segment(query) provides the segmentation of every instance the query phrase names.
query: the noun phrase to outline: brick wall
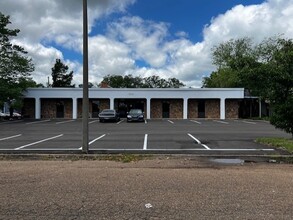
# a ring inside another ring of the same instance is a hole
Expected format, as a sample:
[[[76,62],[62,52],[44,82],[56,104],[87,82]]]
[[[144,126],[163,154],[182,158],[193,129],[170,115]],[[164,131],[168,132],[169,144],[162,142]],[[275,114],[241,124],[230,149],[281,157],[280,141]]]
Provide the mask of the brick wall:
[[[151,102],[151,115],[150,113],[151,118],[162,118],[163,112],[163,102],[168,102],[170,105],[170,113],[169,117],[172,118],[183,118],[183,99],[166,100],[160,99],[152,99]]]
[[[155,99],[151,99],[151,112],[150,117],[153,118],[162,118],[162,100]]]
[[[72,118],[72,99],[41,99],[41,118],[56,118],[57,116],[57,104],[60,103],[63,105],[64,105],[64,118]]]
[[[238,118],[239,116],[239,101],[237,100],[227,99],[225,102],[226,112],[225,110],[226,118]]]
[[[182,119],[183,117],[183,99],[177,99],[175,100],[170,100],[170,118],[175,118]]]
[[[188,118],[198,118],[198,104],[197,100],[193,99],[189,99],[188,102]]]
[[[28,118],[35,118],[35,99],[31,98],[25,98],[23,102],[23,112],[22,110],[23,117]]]
[[[215,100],[211,99],[207,99],[206,101],[205,99],[205,118],[220,118],[220,100],[214,99]]]
[[[95,101],[99,101],[99,110],[100,112],[105,109],[109,109],[110,107],[110,100],[108,99],[94,99],[94,100]],[[76,108],[78,108],[77,112],[77,116],[78,118],[82,118],[82,99],[78,99],[77,102],[78,107]],[[92,102],[93,100],[90,100],[89,101],[89,113],[91,114],[93,111],[92,106]]]

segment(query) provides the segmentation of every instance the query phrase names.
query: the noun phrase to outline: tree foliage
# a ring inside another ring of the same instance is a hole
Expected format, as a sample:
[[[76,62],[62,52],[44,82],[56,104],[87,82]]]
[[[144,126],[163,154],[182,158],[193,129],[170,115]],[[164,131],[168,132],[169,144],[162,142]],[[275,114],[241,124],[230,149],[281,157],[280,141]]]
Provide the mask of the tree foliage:
[[[175,78],[170,78],[167,80],[155,75],[148,77],[143,78],[139,76],[133,77],[135,76],[129,75],[124,75],[126,76],[118,75],[109,75],[105,76],[100,84],[104,83],[113,88],[179,88],[185,86],[181,81]]]
[[[236,40],[231,40],[221,44],[213,49],[213,60],[218,69],[209,76],[203,79],[203,87],[243,87],[249,90],[252,95],[258,96],[269,101],[272,108],[271,123],[278,128],[280,128],[293,135],[293,44],[292,39],[273,38],[267,39],[257,45],[252,45],[251,40],[247,38]]]
[[[32,62],[32,59],[27,56],[27,53],[23,47],[11,43],[11,38],[17,37],[17,36],[20,31],[19,29],[10,29],[7,27],[10,23],[10,17],[5,15],[0,12],[0,106],[2,106],[4,102],[11,100],[9,99],[20,100],[23,92],[28,86],[36,86],[36,83],[32,81],[30,77],[30,73],[34,70],[34,66]]]
[[[76,85],[71,85],[71,84],[73,77],[73,71],[72,71],[68,73],[67,72],[69,68],[67,65],[63,64],[61,60],[57,58],[53,68],[52,69],[52,81],[53,79],[52,87],[73,87]]]

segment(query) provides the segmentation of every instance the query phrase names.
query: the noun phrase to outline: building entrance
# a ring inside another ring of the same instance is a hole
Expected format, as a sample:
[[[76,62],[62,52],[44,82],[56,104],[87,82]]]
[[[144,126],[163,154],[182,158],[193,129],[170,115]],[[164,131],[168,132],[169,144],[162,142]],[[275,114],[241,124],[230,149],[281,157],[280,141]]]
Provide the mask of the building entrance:
[[[168,102],[163,102],[162,105],[162,118],[170,118],[170,103]]]
[[[198,100],[198,118],[205,118],[205,100]]]
[[[146,100],[144,99],[119,99],[115,100],[115,108],[118,112],[121,118],[125,118],[127,116],[127,112],[128,112],[132,109],[140,109],[144,112],[145,112],[146,104]]]
[[[64,118],[64,103],[60,101],[61,102],[57,102],[56,105],[56,118]]]

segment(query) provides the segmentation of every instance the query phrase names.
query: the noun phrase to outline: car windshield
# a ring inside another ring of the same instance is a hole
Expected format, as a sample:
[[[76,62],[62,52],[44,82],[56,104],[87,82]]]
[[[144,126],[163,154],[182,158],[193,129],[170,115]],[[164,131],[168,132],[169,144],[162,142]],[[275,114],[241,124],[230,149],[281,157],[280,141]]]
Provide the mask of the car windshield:
[[[102,113],[110,113],[114,114],[114,110],[103,110]]]
[[[132,111],[131,109],[129,113],[134,114],[141,114],[142,112],[142,110],[138,109],[132,109]]]

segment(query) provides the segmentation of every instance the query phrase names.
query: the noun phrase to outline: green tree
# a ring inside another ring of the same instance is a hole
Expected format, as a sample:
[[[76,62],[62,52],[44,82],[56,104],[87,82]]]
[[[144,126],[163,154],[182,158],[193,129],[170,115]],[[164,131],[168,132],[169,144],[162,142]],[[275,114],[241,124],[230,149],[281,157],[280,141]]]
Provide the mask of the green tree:
[[[123,76],[119,75],[109,75],[105,76],[100,84],[104,83],[113,88],[179,88],[185,86],[182,82],[175,78],[170,78],[167,80],[163,79],[158,76],[154,75],[149,77],[142,78],[139,76],[134,78],[131,74]]]
[[[167,87],[167,83],[165,79],[163,79],[156,75],[153,75],[149,77],[145,77],[144,79],[144,83],[143,87],[148,88],[165,88]]]
[[[25,84],[22,82],[31,82],[30,73],[34,70],[34,66],[32,62],[32,59],[28,57],[26,52],[23,47],[11,43],[9,39],[16,37],[20,31],[19,29],[8,29],[7,25],[11,24],[9,16],[6,16],[0,12],[0,106],[3,106],[3,103],[11,99],[15,100],[19,100],[22,98],[22,94],[29,84]]]
[[[225,43],[221,44],[213,50],[213,60],[218,69],[209,76],[203,79],[203,87],[243,87],[249,90],[250,94],[258,96],[269,101],[271,105],[272,113],[270,120],[273,125],[293,135],[293,44],[292,39],[272,38],[267,39],[257,45],[252,45],[251,40],[247,38],[236,40],[231,40]]]
[[[208,77],[203,78],[203,87],[227,88],[228,87],[244,87],[252,92],[250,89],[249,81],[245,80],[245,76],[247,71],[255,67],[259,64],[258,59],[258,54],[255,48],[252,44],[252,39],[248,38],[233,39],[214,47],[212,51],[213,60],[213,64],[217,65],[217,70],[215,71]]]
[[[264,93],[269,100],[273,108],[273,113],[270,120],[272,124],[279,128],[284,130],[289,133],[291,133],[293,138],[293,43],[292,39],[287,40],[285,39],[277,39],[277,49],[273,51],[271,58],[268,62],[266,66],[261,66],[258,70],[258,74],[262,75],[262,79],[267,78],[264,82],[268,85],[264,89]]]
[[[52,69],[52,81],[53,79],[52,87],[75,87],[75,85],[71,85],[71,84],[73,77],[73,71],[72,71],[68,73],[67,72],[69,68],[68,66],[62,63],[60,59],[56,59],[56,63],[55,63],[53,68]]]

